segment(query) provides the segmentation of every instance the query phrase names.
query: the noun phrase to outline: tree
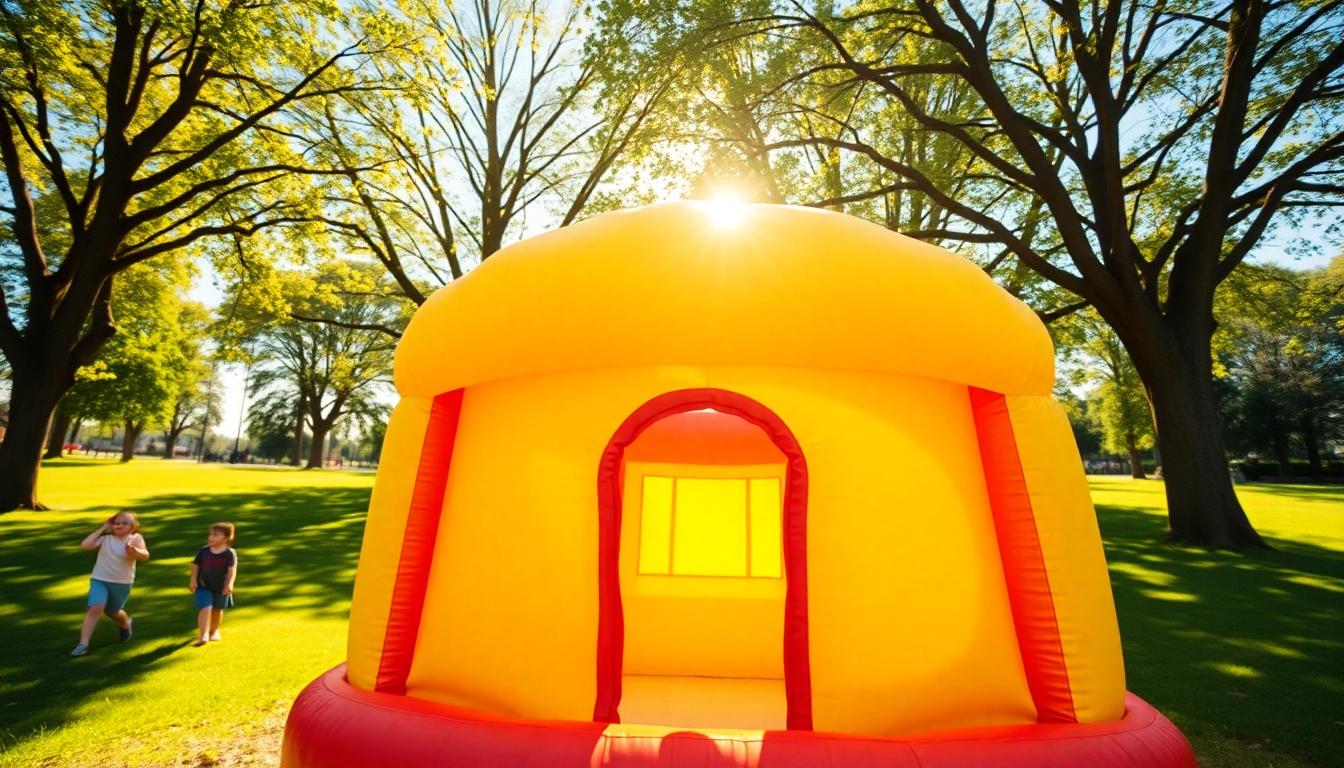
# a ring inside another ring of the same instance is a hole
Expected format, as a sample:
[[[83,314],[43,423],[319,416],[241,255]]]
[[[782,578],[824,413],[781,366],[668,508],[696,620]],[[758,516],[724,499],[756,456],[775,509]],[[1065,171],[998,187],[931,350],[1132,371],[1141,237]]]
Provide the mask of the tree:
[[[386,435],[387,419],[376,419],[367,424],[365,428],[361,430],[359,444],[359,457],[375,464],[379,462]]]
[[[209,315],[199,304],[189,303],[184,305],[179,315],[182,351],[186,363],[176,374],[177,395],[173,400],[171,412],[164,424],[164,458],[173,459],[175,446],[183,433],[198,426],[204,431],[217,422],[218,416],[211,409],[215,385],[212,366],[203,358],[202,344],[208,331]]]
[[[254,361],[251,395],[279,405],[264,409],[268,424],[285,418],[301,405],[312,434],[307,469],[322,467],[327,435],[342,416],[360,421],[379,418],[386,409],[378,400],[379,389],[390,383],[395,340],[381,329],[405,324],[408,316],[403,303],[387,296],[386,278],[374,264],[332,260],[307,270],[278,271],[252,277],[233,286],[235,316],[219,326],[218,334],[226,349],[246,349]],[[320,318],[320,323],[295,318]]]
[[[1069,421],[1080,454],[1085,458],[1100,453],[1102,437],[1088,416],[1087,403],[1066,387],[1057,386],[1053,396],[1059,402]]]
[[[1322,473],[1321,444],[1344,435],[1344,338],[1339,323],[1344,311],[1344,257],[1338,257],[1328,269],[1299,274],[1279,267],[1252,266],[1230,280],[1218,303],[1223,322],[1216,345],[1234,391],[1225,404],[1230,441],[1241,449],[1272,452],[1283,476],[1292,475],[1292,443],[1299,440],[1306,453],[1311,474]]]
[[[309,218],[311,197],[303,193],[303,175],[320,171],[305,163],[283,115],[302,101],[374,85],[349,79],[351,70],[337,70],[335,64],[362,54],[357,47],[333,45],[337,37],[327,22],[338,7],[324,3],[240,3],[203,0],[191,6],[113,0],[103,3],[62,4],[35,0],[0,0],[0,162],[3,166],[3,239],[0,249],[0,349],[12,370],[11,423],[0,449],[0,511],[41,507],[35,491],[40,455],[54,407],[116,330],[113,281],[130,267],[216,238],[242,238]]]
[[[42,456],[43,460],[62,458],[67,431],[70,429],[73,417],[63,400],[54,411],[48,436],[46,442],[46,449]]]
[[[1337,118],[1344,100],[1344,7],[1339,0],[1306,4],[1269,4],[1259,0],[1231,0],[1214,4],[1057,0],[1037,5],[910,0],[864,3],[809,14],[800,4],[748,21],[740,31],[823,40],[831,49],[829,60],[780,85],[781,91],[820,72],[832,88],[869,85],[911,116],[925,132],[951,138],[979,160],[974,201],[872,141],[886,131],[880,122],[841,135],[783,139],[773,145],[831,147],[903,180],[952,213],[951,225],[918,234],[950,242],[991,243],[1072,300],[1047,314],[1092,306],[1123,342],[1150,396],[1164,465],[1171,541],[1219,547],[1264,545],[1241,509],[1228,475],[1213,379],[1214,292],[1275,225],[1344,204],[1344,130]],[[971,120],[932,111],[918,97],[918,86],[932,76],[956,78],[974,92],[978,103]],[[1054,223],[1033,243],[1036,206]],[[977,200],[1011,201],[992,215]]]
[[[1109,453],[1127,456],[1134,479],[1146,478],[1142,463],[1142,451],[1154,447],[1155,437],[1150,405],[1138,373],[1115,332],[1090,308],[1059,319],[1051,328],[1066,380],[1075,387],[1091,387],[1082,414],[1090,426],[1100,437],[1099,448]]]
[[[1123,365],[1107,369],[1105,379],[1098,386],[1093,398],[1088,401],[1088,417],[1103,435],[1102,446],[1107,452],[1127,455],[1133,479],[1142,479],[1146,477],[1142,462],[1142,451],[1152,448],[1154,441],[1150,409],[1137,374],[1127,359]]]
[[[205,312],[198,306],[182,300],[181,295],[191,276],[180,260],[141,265],[125,272],[116,289],[118,303],[126,309],[119,320],[123,330],[101,347],[91,364],[76,373],[77,384],[65,395],[64,403],[71,413],[84,418],[123,426],[122,462],[132,460],[136,443],[145,429],[168,425],[174,405],[193,367],[203,328],[199,320]]]
[[[378,91],[350,91],[306,104],[300,112],[307,135],[323,163],[340,171],[323,188],[325,208],[320,218],[342,253],[375,258],[392,278],[386,288],[418,306],[437,288],[459,277],[540,219],[564,226],[578,219],[593,202],[615,162],[645,142],[668,76],[624,80],[619,88],[604,89],[593,58],[583,59],[585,3],[579,2],[406,0],[394,4],[366,2],[350,20],[355,33],[399,52],[371,63],[380,79],[396,87]],[[396,337],[401,330],[388,326],[381,330]]]
[[[305,410],[296,389],[285,386],[271,386],[266,397],[249,411],[247,429],[249,444],[253,446],[253,455],[266,459],[279,460],[288,458],[291,465],[298,466],[304,443],[303,436]]]

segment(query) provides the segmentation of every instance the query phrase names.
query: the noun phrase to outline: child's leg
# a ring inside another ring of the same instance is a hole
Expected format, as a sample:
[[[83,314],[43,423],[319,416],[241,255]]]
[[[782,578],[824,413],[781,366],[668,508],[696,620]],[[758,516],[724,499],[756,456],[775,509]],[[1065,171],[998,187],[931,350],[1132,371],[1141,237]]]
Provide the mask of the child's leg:
[[[220,627],[224,613],[224,609],[212,609],[210,626],[212,633],[218,631]]]
[[[87,645],[90,641],[93,633],[97,625],[100,615],[104,609],[104,604],[97,604],[89,606],[82,623],[80,638],[80,643]]]
[[[122,630],[127,629],[130,623],[130,617],[123,609],[130,595],[131,585],[127,584],[105,584],[108,595],[104,608],[104,614]]]
[[[198,611],[198,617],[199,641],[204,642],[208,640],[210,629],[211,615],[212,609],[208,607],[202,608]]]

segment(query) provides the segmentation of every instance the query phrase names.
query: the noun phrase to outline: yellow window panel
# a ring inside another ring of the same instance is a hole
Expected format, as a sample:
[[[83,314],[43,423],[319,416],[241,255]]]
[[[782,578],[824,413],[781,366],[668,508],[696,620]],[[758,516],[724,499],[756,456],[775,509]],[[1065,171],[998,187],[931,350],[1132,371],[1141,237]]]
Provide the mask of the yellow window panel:
[[[780,483],[779,478],[759,478],[749,480],[750,544],[750,573],[751,577],[779,578],[783,577],[782,560],[782,540],[781,536],[782,514]]]
[[[671,530],[674,495],[674,478],[645,476],[643,480],[639,560],[639,574],[669,574],[671,557]]]
[[[676,478],[675,513],[672,528],[672,574],[688,576],[747,576],[747,480]]]

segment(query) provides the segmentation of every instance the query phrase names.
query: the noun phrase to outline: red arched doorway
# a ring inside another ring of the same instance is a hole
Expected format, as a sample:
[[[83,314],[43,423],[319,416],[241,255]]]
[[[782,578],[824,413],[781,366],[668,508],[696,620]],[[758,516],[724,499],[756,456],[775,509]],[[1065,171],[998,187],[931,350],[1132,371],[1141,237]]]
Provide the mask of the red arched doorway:
[[[593,721],[619,723],[624,642],[624,622],[619,571],[622,509],[621,468],[625,449],[646,429],[665,417],[707,408],[743,419],[763,431],[788,460],[783,496],[784,563],[786,587],[784,627],[784,672],[788,730],[812,730],[812,712],[808,637],[806,555],[807,470],[805,457],[795,437],[782,420],[767,407],[744,395],[711,387],[672,391],[654,398],[635,410],[618,428],[603,453],[598,472],[599,539],[599,612],[596,695]]]

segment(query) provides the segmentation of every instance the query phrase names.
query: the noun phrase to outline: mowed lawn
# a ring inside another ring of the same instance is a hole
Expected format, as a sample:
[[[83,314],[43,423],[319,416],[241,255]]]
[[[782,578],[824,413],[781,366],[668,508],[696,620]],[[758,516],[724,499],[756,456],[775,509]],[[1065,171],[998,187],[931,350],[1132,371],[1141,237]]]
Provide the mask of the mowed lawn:
[[[1159,543],[1165,526],[1165,504],[1161,482],[1092,477],[1091,483],[1110,569],[1124,647],[1128,687],[1170,717],[1190,739],[1203,766],[1344,766],[1344,487],[1245,484],[1236,490],[1253,524],[1276,550],[1238,553],[1182,549]]]
[[[0,765],[274,765],[285,714],[297,691],[321,672],[342,660],[352,582],[372,475],[343,472],[258,469],[140,459],[128,465],[75,459],[48,463],[43,470],[42,498],[59,511],[0,515]],[[1243,486],[1238,489],[1255,525],[1274,543],[1276,551],[1239,554],[1182,549],[1163,545],[1162,484],[1107,478],[1092,480],[1120,615],[1130,689],[1155,704],[1186,730],[1205,766],[1344,766],[1344,488]],[[128,609],[137,617],[135,641],[121,646],[111,623],[101,625],[88,657],[65,658],[75,641],[93,557],[76,545],[103,517],[124,506],[140,511],[153,560],[142,567]],[[226,617],[222,642],[194,649],[194,613],[185,587],[188,562],[212,522],[225,518],[239,524],[238,607]]]
[[[57,511],[0,515],[0,766],[236,765],[278,763],[279,732],[292,699],[314,677],[343,660],[353,577],[373,475],[365,473],[236,467],[142,458],[128,463],[74,459],[45,463],[40,483],[42,500]],[[101,520],[123,507],[138,512],[152,560],[140,566],[127,610],[135,619],[133,642],[119,645],[115,625],[103,620],[86,657],[65,657],[76,642],[94,556],[76,546]],[[213,521],[235,521],[240,564],[236,587],[237,609],[226,612],[221,642],[193,649],[195,612],[187,586],[189,564]]]

